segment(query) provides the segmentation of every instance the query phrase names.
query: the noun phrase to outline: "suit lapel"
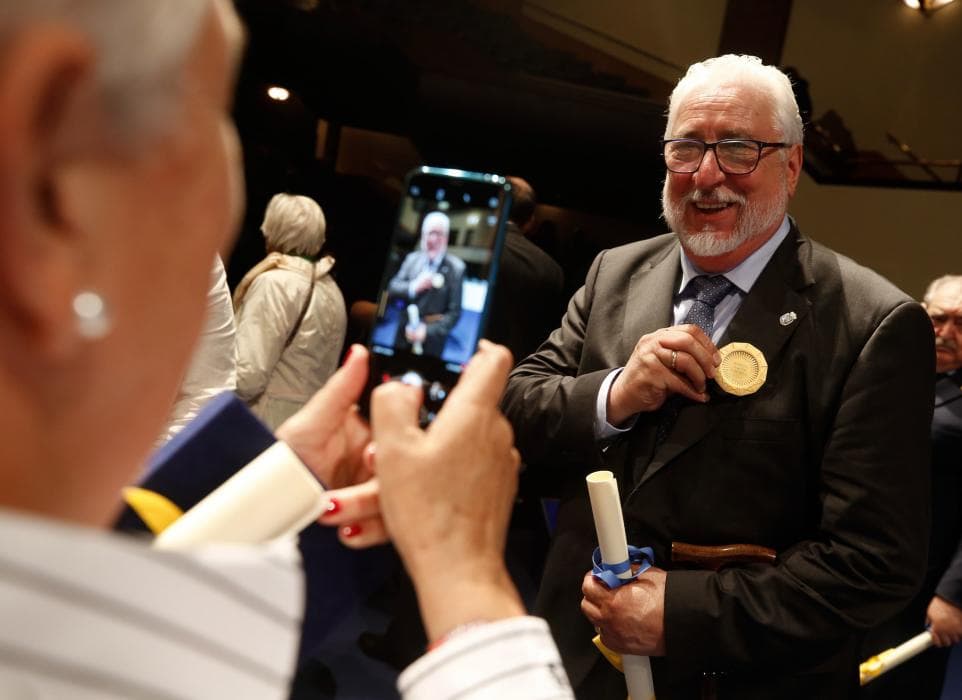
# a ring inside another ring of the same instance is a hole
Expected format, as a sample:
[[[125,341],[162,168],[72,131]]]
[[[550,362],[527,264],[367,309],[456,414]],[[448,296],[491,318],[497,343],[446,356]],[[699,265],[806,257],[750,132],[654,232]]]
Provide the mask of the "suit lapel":
[[[793,228],[746,296],[719,344],[723,346],[729,342],[748,342],[760,349],[770,366],[778,356],[783,346],[810,313],[810,303],[798,292],[814,282],[805,260],[810,245],[798,236],[798,232]]]
[[[673,297],[680,275],[680,254],[677,242],[673,242],[658,256],[642,265],[640,269],[631,277],[624,311],[625,315],[621,343],[621,361],[626,362],[641,336],[652,331],[671,325],[673,314]]]
[[[808,257],[810,247],[794,226],[777,250],[743,301],[719,343],[719,348],[730,342],[746,342],[752,344],[762,352],[769,366],[769,378],[766,383],[772,379],[782,348],[809,313],[809,302],[798,292],[813,282]],[[730,401],[713,398],[709,403],[685,406],[666,440],[656,451],[643,475],[634,475],[639,486],[700,440],[717,425],[731,405]]]

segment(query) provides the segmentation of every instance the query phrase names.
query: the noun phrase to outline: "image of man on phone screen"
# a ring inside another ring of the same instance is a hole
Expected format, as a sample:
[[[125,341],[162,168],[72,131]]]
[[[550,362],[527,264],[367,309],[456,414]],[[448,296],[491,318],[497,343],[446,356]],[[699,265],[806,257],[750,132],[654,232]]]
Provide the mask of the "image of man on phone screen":
[[[449,216],[439,211],[432,211],[425,216],[422,223],[419,249],[408,254],[387,287],[392,299],[402,299],[406,304],[406,310],[399,323],[395,343],[396,348],[440,357],[448,335],[459,319],[461,312],[462,284],[465,266],[462,260],[447,253],[450,225]]]

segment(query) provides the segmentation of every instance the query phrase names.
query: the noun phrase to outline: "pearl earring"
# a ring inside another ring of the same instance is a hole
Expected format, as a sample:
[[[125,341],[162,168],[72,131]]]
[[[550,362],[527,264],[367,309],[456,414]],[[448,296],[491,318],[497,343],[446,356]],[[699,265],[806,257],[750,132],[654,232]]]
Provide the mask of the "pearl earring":
[[[93,341],[104,338],[113,328],[106,304],[101,296],[96,292],[85,290],[80,292],[74,297],[72,305],[77,333],[86,340]]]

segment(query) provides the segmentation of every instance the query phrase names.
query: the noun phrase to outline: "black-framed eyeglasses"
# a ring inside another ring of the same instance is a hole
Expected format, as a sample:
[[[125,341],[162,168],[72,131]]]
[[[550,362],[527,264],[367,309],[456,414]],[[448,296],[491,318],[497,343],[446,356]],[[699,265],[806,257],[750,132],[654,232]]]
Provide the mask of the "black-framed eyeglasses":
[[[792,145],[784,142],[767,142],[749,139],[725,139],[714,142],[707,142],[696,139],[678,138],[662,140],[664,159],[668,170],[677,173],[695,173],[700,167],[707,150],[713,150],[719,169],[725,173],[735,175],[749,174],[755,170],[760,160],[764,148],[784,148]]]

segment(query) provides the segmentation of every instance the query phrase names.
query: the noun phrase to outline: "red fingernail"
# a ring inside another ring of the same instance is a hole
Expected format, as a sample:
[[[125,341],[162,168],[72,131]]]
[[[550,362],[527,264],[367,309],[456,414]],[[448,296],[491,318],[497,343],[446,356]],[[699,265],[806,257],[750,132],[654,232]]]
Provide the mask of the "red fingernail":
[[[341,506],[338,500],[334,498],[329,498],[325,510],[321,515],[322,518],[335,514],[341,510]]]
[[[342,528],[342,535],[346,538],[350,538],[354,537],[358,535],[363,531],[360,525],[354,524],[356,525],[350,525]]]

